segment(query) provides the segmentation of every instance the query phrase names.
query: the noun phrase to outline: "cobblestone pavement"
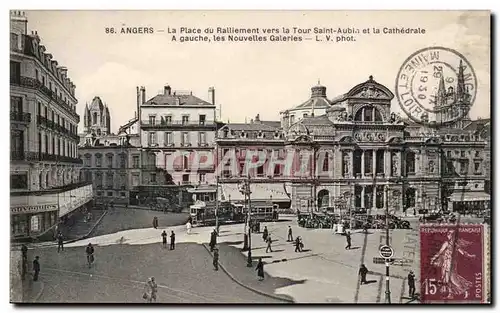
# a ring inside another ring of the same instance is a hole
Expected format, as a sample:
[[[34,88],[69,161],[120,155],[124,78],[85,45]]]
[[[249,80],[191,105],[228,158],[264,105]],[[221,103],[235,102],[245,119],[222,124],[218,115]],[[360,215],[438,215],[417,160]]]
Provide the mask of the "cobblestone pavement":
[[[114,233],[119,231],[142,228],[148,228],[152,227],[152,222],[154,216],[158,217],[159,224],[159,228],[168,226],[181,225],[186,223],[189,216],[189,213],[170,213],[172,212],[165,213],[157,211],[140,209],[134,209],[122,207],[115,207],[108,210],[108,214],[103,219],[98,226],[92,233],[93,236],[97,236]]]
[[[204,247],[198,244],[181,244],[172,251],[164,248],[159,244],[135,245],[113,245],[95,248],[96,259],[94,267],[89,269],[86,265],[84,247],[65,248],[64,252],[58,254],[56,248],[41,249],[35,252],[40,257],[42,270],[40,279],[44,282],[44,289],[38,302],[69,302],[98,303],[108,302],[129,303],[141,303],[145,283],[148,277],[154,276],[159,286],[158,297],[158,302],[165,303],[271,303],[279,301],[255,293],[235,283],[222,271],[213,271],[212,260]]]

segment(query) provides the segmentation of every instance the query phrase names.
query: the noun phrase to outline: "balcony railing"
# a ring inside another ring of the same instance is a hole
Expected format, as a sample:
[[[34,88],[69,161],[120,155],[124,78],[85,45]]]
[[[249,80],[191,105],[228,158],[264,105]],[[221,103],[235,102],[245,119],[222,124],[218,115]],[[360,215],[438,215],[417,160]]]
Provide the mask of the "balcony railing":
[[[214,127],[216,126],[215,122],[211,121],[185,121],[181,120],[163,121],[158,121],[142,120],[141,122],[141,126],[146,127],[156,128],[171,127],[187,126],[192,127]]]
[[[19,122],[30,123],[31,121],[31,114],[26,112],[10,112],[10,120],[13,121]]]
[[[48,128],[56,131],[62,134],[66,135],[70,138],[74,140],[78,140],[81,138],[77,135],[79,134],[74,134],[70,132],[70,130],[50,120],[43,116],[39,115],[37,115],[37,121],[38,125],[44,126]]]
[[[11,151],[11,160],[37,161],[50,161],[67,163],[84,164],[82,159],[46,153],[29,152],[25,151]]]
[[[21,80],[13,79],[10,80],[11,85],[16,85],[24,87],[36,89],[40,91],[45,94],[61,106],[67,113],[76,118],[77,118],[78,122],[80,121],[79,115],[71,108],[72,107],[59,97],[52,91],[41,83],[41,82],[36,79],[29,77],[21,76],[20,79]]]

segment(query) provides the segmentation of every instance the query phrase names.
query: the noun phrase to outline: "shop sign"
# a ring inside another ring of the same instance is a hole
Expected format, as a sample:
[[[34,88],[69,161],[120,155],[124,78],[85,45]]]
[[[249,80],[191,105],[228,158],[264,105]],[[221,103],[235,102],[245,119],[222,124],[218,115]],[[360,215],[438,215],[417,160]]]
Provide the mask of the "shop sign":
[[[11,207],[11,214],[20,214],[35,213],[52,211],[56,211],[57,209],[57,205],[37,205],[33,206],[23,206]]]

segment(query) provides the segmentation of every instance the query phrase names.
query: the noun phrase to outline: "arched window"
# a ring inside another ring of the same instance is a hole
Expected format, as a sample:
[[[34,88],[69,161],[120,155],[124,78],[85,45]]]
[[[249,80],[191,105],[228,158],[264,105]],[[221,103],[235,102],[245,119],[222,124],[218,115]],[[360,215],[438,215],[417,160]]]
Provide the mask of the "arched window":
[[[93,114],[93,123],[94,125],[97,124],[97,114],[95,111]]]
[[[367,122],[378,121],[383,121],[383,118],[381,113],[376,107],[368,106],[364,106],[357,111],[354,118],[354,121],[363,121]]]

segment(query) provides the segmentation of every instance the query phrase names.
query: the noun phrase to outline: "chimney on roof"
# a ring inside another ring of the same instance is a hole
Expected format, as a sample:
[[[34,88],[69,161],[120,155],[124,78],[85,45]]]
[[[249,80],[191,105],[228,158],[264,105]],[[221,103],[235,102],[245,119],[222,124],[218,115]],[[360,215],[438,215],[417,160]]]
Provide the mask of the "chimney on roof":
[[[215,88],[213,87],[209,87],[209,91],[208,89],[209,95],[209,99],[211,103],[211,104],[215,106]]]
[[[168,85],[167,84],[164,88],[164,95],[170,96],[171,94],[171,87]]]
[[[146,91],[144,86],[142,86],[141,89],[141,104],[144,104],[146,101]]]

